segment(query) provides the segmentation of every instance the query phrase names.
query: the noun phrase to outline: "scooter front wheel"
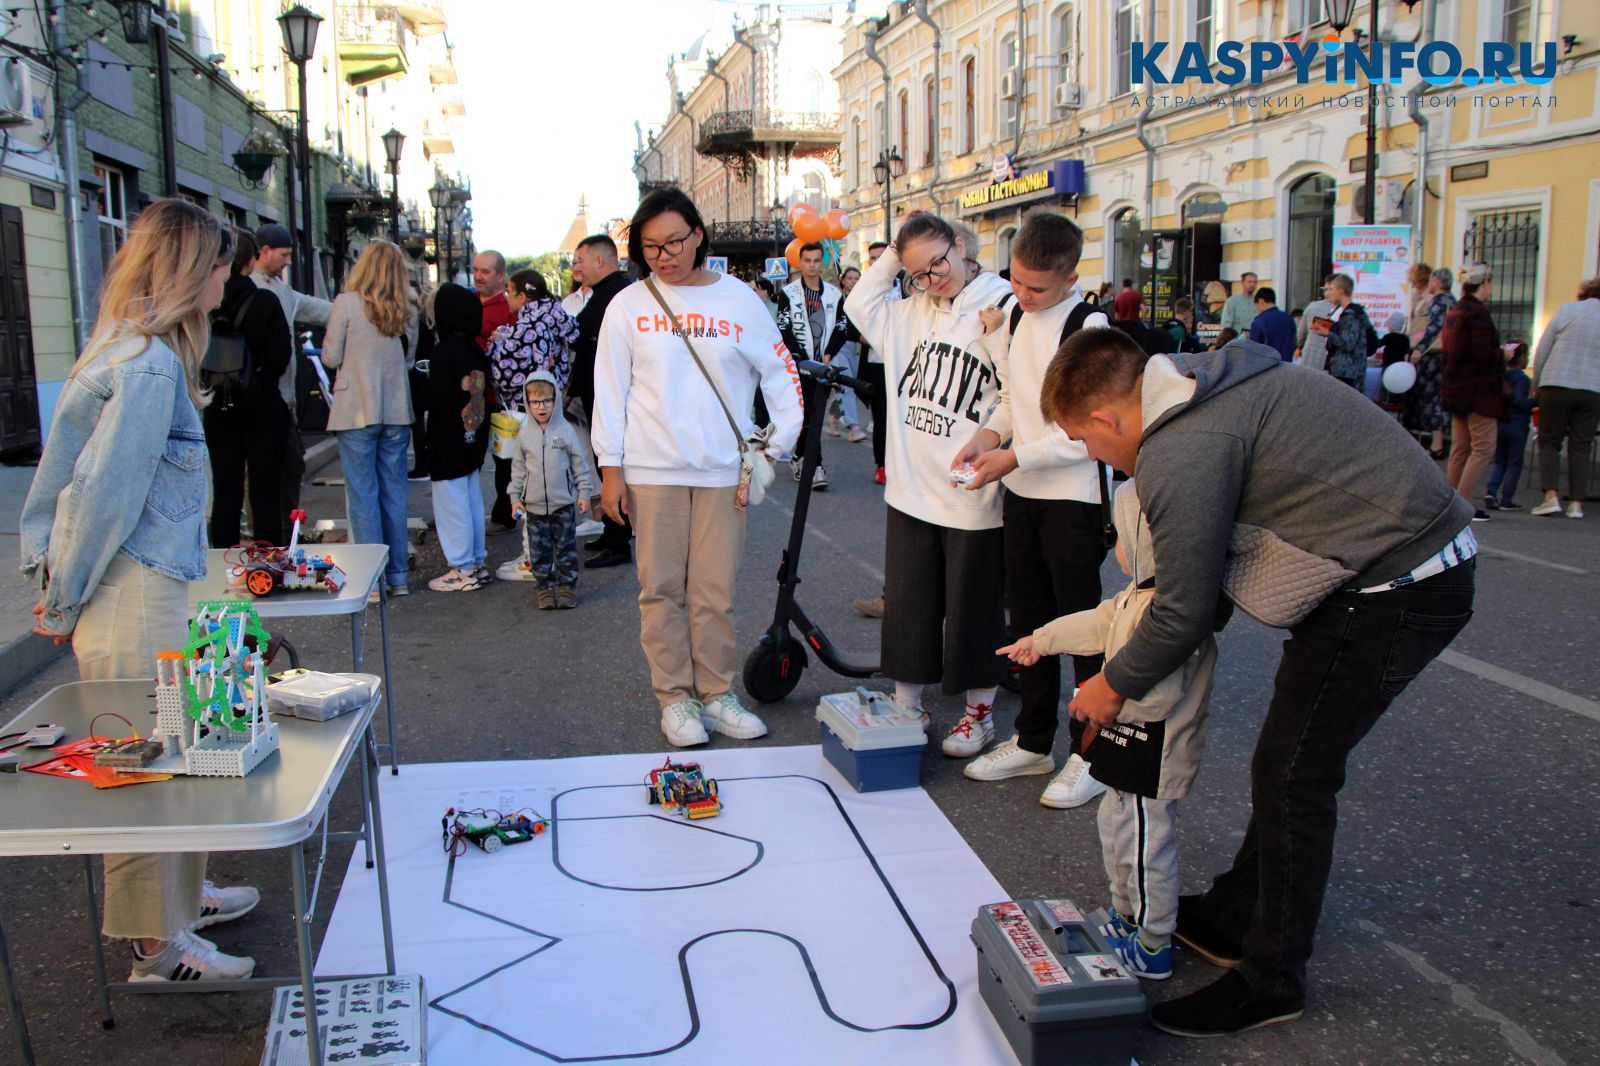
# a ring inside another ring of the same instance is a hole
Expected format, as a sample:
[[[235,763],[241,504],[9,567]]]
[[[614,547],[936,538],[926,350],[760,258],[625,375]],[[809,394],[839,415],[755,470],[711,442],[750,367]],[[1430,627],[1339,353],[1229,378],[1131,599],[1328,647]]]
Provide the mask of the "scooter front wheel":
[[[769,636],[763,638],[747,657],[743,669],[743,680],[747,692],[758,702],[769,703],[780,701],[795,689],[807,664],[807,655],[800,644],[791,641],[781,654]]]

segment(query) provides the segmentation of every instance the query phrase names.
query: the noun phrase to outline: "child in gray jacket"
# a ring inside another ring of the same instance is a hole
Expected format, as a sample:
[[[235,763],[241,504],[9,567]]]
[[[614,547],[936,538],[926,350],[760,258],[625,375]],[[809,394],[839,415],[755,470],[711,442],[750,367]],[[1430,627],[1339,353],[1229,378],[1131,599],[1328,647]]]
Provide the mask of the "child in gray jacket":
[[[1174,803],[1188,793],[1201,757],[1217,652],[1214,640],[1207,637],[1180,668],[1156,684],[1141,700],[1128,700],[1111,728],[1086,732],[1089,773],[1109,786],[1099,807],[1098,822],[1113,904],[1105,930],[1125,966],[1142,979],[1161,980],[1172,975],[1171,938],[1176,922],[1179,892]],[[1061,617],[999,651],[1025,666],[1047,655],[1104,655],[1109,662],[1133,633],[1155,596],[1156,576],[1151,534],[1131,480],[1119,487],[1113,504],[1117,559],[1132,580],[1122,592],[1093,609]]]
[[[524,552],[538,586],[537,603],[539,610],[577,606],[578,563],[576,534],[577,514],[588,515],[594,482],[583,446],[562,413],[559,390],[552,373],[537,370],[524,385],[528,415],[515,438],[509,494],[513,516],[524,515]]]

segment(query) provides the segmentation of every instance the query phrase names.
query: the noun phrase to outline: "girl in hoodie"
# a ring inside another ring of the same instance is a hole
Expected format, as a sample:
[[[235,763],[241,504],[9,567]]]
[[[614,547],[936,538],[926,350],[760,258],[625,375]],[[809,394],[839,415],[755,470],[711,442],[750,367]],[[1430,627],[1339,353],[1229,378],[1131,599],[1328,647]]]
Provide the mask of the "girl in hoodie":
[[[946,693],[966,692],[968,714],[986,715],[993,703],[1002,668],[991,652],[1001,634],[1002,545],[1000,491],[998,483],[970,492],[952,482],[951,461],[982,424],[999,393],[994,365],[985,348],[980,313],[1011,290],[999,276],[976,271],[968,261],[971,251],[942,217],[921,211],[908,215],[893,244],[865,274],[846,300],[846,313],[863,338],[882,356],[887,387],[887,504],[882,672],[896,682],[896,701],[920,713],[923,685],[943,680]],[[887,300],[902,269],[906,275],[907,299]],[[1050,773],[1054,763],[1047,761],[1020,772]]]
[[[433,312],[435,339],[430,355],[428,381],[427,455],[436,528],[449,570],[428,582],[430,590],[446,592],[476,590],[491,579],[486,564],[484,509],[479,477],[488,445],[485,399],[490,364],[475,340],[482,327],[482,303],[473,291],[449,282],[434,293]]]

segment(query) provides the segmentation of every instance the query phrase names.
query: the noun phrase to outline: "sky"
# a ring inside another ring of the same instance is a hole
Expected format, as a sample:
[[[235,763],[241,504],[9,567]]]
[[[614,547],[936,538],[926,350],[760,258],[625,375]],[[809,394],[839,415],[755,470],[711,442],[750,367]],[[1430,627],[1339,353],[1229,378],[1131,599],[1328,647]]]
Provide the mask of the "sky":
[[[510,255],[530,255],[555,250],[575,215],[580,196],[587,196],[595,221],[631,215],[639,197],[632,167],[636,119],[646,131],[666,118],[669,102],[665,76],[670,55],[685,51],[708,27],[729,26],[738,11],[750,18],[756,5],[713,0],[448,0],[447,17],[466,114],[455,120],[455,166],[471,178],[474,244]]]

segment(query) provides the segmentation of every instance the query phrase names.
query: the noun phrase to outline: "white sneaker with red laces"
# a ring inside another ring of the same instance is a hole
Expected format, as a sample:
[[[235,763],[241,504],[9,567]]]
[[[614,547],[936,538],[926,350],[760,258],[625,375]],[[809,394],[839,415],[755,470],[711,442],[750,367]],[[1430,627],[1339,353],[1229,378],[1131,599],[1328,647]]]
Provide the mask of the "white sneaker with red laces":
[[[944,755],[952,757],[968,757],[978,754],[994,740],[995,730],[992,715],[992,705],[974,706],[968,703],[962,717],[944,738],[940,748]]]
[[[253,973],[255,962],[252,958],[227,955],[217,950],[215,946],[185,929],[174,935],[163,951],[153,956],[143,957],[135,950],[130,982],[139,983],[174,981],[198,982],[236,980],[247,978]]]

